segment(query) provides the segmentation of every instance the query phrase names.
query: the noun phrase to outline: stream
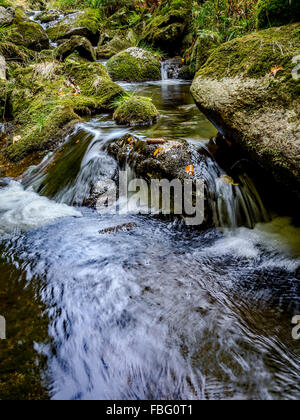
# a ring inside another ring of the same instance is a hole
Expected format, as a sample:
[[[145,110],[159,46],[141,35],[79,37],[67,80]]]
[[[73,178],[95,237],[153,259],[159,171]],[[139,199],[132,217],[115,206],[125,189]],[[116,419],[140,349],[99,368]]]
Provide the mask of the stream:
[[[121,84],[124,88],[152,98],[161,115],[157,124],[147,128],[123,128],[116,125],[110,115],[103,115],[79,124],[65,142],[58,155],[49,155],[38,167],[28,170],[22,182],[7,180],[0,183],[0,314],[6,317],[8,340],[0,343],[1,373],[5,372],[5,363],[11,364],[9,349],[13,347],[16,360],[14,368],[21,375],[34,375],[51,399],[169,399],[300,399],[300,345],[292,336],[292,317],[300,312],[300,229],[294,222],[288,211],[283,215],[265,207],[253,181],[249,177],[238,187],[215,181],[226,172],[208,154],[211,185],[218,193],[216,227],[203,230],[187,229],[180,223],[150,216],[134,214],[99,215],[97,211],[81,206],[99,177],[112,178],[118,165],[106,152],[107,144],[129,132],[140,138],[184,138],[195,147],[207,149],[210,139],[218,133],[208,120],[199,112],[189,92],[190,83],[179,80],[165,80],[140,84]],[[131,222],[134,227],[128,232],[100,235],[99,230]],[[34,373],[27,367],[31,362],[35,367]]]

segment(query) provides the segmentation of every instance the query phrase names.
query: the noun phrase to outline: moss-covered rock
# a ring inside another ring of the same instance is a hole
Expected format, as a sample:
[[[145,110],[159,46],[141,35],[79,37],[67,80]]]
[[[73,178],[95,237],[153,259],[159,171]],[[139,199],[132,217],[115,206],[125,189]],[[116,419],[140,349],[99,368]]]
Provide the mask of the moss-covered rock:
[[[299,0],[259,0],[257,7],[257,23],[259,28],[266,28],[272,26],[276,26],[285,25],[294,22],[299,22],[300,18],[300,4]]]
[[[113,80],[132,81],[140,81],[161,80],[161,66],[159,61],[151,52],[138,48],[132,47],[117,54],[108,61],[107,66],[108,71]]]
[[[97,58],[102,59],[102,58],[107,59],[111,58],[112,57],[120,52],[129,48],[133,46],[132,42],[131,42],[125,38],[122,38],[118,35],[113,38],[113,39],[108,41],[107,43],[103,44],[102,40],[100,40],[97,49]]]
[[[190,0],[173,0],[171,1],[163,1],[160,7],[157,9],[149,23],[145,28],[142,35],[142,40],[147,43],[154,46],[155,48],[159,48],[173,56],[180,52],[180,46],[185,36],[188,25],[191,19],[192,1]]]
[[[114,114],[114,118],[119,125],[126,125],[130,126],[143,125],[150,125],[156,122],[157,118],[159,114],[158,111],[152,102],[151,98],[146,97],[132,96],[133,97],[128,97],[123,100],[116,110]]]
[[[73,53],[76,52],[82,57],[90,61],[96,61],[96,56],[95,51],[92,45],[89,40],[83,37],[77,36],[73,36],[69,39],[64,42],[56,49],[55,54],[56,58],[62,61],[64,60]]]
[[[187,63],[189,66],[189,72],[194,75],[205,63],[214,49],[218,47],[221,43],[221,40],[219,34],[211,31],[203,31],[198,37],[193,45],[186,55]]]
[[[261,31],[230,41],[215,50],[207,62],[198,72],[192,86],[192,93],[201,111],[205,113],[225,135],[238,143],[277,180],[299,196],[300,187],[300,106],[299,102],[300,86],[300,78],[296,68],[300,49],[300,23]]]
[[[86,37],[93,45],[97,45],[99,38],[100,34],[101,22],[102,15],[99,9],[86,9],[86,10],[75,13],[66,17],[56,25],[51,27],[47,29],[47,33],[50,39],[53,41],[70,38],[75,35]]]
[[[40,51],[49,48],[49,40],[47,35],[43,28],[38,24],[27,19],[24,14],[20,9],[17,9],[14,19],[11,25],[7,27],[0,27],[0,37],[3,43],[8,43],[23,47],[30,49],[34,51]]]
[[[6,154],[11,161],[19,161],[30,153],[48,151],[55,147],[63,137],[64,133],[73,126],[75,122],[80,120],[81,115],[113,110],[113,103],[116,98],[124,93],[123,89],[111,81],[103,65],[99,63],[72,63],[58,64],[54,62],[37,64],[15,72],[15,88],[12,92],[10,103],[12,110],[12,115],[15,120],[16,128],[13,134],[8,140]]]

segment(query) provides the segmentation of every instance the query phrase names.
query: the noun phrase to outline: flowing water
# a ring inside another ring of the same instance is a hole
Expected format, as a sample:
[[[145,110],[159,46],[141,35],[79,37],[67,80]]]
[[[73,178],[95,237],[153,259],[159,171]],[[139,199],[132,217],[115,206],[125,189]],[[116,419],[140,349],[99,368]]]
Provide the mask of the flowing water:
[[[266,210],[253,182],[247,174],[241,174],[237,186],[222,182],[222,175],[227,175],[209,153],[209,139],[217,134],[215,129],[197,109],[189,93],[189,85],[185,82],[167,80],[157,83],[123,85],[127,89],[152,97],[161,114],[157,124],[149,128],[124,128],[116,126],[110,115],[104,115],[78,125],[57,154],[47,156],[39,167],[29,169],[22,184],[8,180],[0,183],[0,233],[1,237],[0,284],[0,313],[6,317],[8,341],[0,343],[0,372],[7,381],[4,385],[15,387],[19,396],[32,390],[32,380],[17,388],[28,377],[39,381],[52,399],[274,399],[281,398],[300,399],[300,342],[292,339],[292,317],[300,312],[300,229],[294,224],[287,211],[285,217]],[[207,150],[207,181],[215,209],[215,223],[223,228],[211,228],[203,231],[187,229],[180,223],[134,214],[101,215],[81,205],[99,179],[113,178],[118,166],[106,151],[107,144],[129,132],[141,138],[185,138],[195,147]],[[98,231],[131,222],[131,231],[101,235]],[[14,367],[16,374],[11,374],[10,348],[18,361]],[[31,329],[28,323],[32,318],[34,325]],[[34,372],[28,368],[35,365]]]

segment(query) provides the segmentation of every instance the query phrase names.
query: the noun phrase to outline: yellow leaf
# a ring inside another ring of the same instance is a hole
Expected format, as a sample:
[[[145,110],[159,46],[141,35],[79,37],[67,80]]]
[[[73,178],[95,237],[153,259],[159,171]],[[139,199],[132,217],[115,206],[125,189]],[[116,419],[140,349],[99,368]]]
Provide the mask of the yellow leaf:
[[[191,176],[194,176],[194,167],[193,165],[189,165],[185,168],[185,172]]]
[[[160,147],[156,149],[153,155],[155,158],[163,149],[164,148]]]
[[[273,68],[271,68],[271,70],[270,75],[271,73],[274,77],[274,79],[279,71],[283,71],[284,70],[282,66],[277,66]]]

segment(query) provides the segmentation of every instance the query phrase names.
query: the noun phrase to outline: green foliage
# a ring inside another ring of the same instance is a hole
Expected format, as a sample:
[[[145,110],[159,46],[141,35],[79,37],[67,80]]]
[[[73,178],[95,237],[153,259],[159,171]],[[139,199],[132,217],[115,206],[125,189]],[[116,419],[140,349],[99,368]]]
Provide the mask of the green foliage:
[[[279,26],[287,24],[292,22],[296,22],[300,20],[300,0],[259,0],[258,4],[257,13],[257,24],[259,28],[264,28],[272,26]]]
[[[193,27],[196,32],[204,30],[219,32],[224,42],[246,34],[255,29],[256,24],[255,17],[257,0],[207,0],[203,2],[199,1],[194,3],[193,10]]]

